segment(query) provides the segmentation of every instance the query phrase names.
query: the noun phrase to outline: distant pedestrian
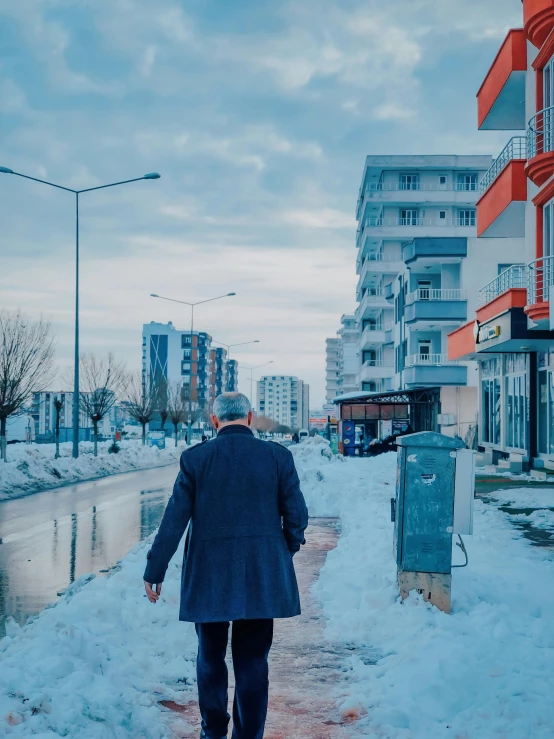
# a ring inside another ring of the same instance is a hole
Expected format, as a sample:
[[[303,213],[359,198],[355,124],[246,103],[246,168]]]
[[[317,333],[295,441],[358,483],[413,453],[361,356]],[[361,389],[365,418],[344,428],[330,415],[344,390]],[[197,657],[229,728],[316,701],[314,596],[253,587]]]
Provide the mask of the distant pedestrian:
[[[208,438],[206,434],[203,433],[201,437],[201,442],[203,443],[207,442]]]
[[[199,642],[197,665],[198,694],[204,739],[222,739],[228,735],[228,680],[225,659],[228,640],[229,622],[233,622],[231,643],[235,682],[232,739],[262,739],[268,707],[268,656],[272,643],[274,618],[288,618],[300,614],[300,600],[292,558],[303,543],[308,514],[291,453],[283,445],[256,438],[251,431],[252,413],[248,399],[240,393],[224,393],[215,400],[211,420],[219,435],[212,443],[193,446],[182,452],[179,474],[157,535],[148,554],[144,579],[147,596],[152,604],[158,600],[168,565],[189,522],[185,546],[179,619],[194,622]]]

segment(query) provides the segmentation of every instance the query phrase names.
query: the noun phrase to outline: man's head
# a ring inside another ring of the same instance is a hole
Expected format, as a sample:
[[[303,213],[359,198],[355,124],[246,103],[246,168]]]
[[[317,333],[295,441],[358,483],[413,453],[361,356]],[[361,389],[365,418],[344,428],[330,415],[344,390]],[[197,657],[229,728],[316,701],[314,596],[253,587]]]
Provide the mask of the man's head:
[[[213,407],[213,413],[211,417],[212,423],[215,429],[219,430],[225,426],[230,425],[241,425],[250,426],[252,421],[252,412],[250,402],[246,396],[238,392],[228,392],[220,394],[215,400]]]

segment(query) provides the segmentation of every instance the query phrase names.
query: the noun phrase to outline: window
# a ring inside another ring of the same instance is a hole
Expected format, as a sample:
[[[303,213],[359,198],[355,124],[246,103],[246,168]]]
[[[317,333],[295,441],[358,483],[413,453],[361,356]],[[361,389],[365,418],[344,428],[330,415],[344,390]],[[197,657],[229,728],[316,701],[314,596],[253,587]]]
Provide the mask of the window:
[[[432,284],[430,280],[418,280],[418,300],[429,300],[431,296],[431,286]]]
[[[483,418],[482,441],[488,443],[500,445],[500,429],[501,409],[500,398],[501,394],[500,359],[491,359],[482,363],[481,376],[481,385]]]
[[[458,211],[458,225],[463,226],[475,226],[476,222],[476,213],[475,209],[462,209]]]
[[[192,336],[189,334],[185,335],[182,335],[182,348],[186,346],[191,346],[192,341],[191,340]]]
[[[186,360],[190,360],[191,358],[191,349],[187,349],[183,351],[183,358]]]
[[[419,190],[419,174],[400,174],[400,190]]]
[[[368,391],[372,392],[376,391],[376,382],[374,381],[370,381],[366,382],[362,382],[362,390],[364,391]]]
[[[429,361],[431,354],[431,340],[418,340],[418,349],[419,359],[422,361]]]
[[[475,191],[477,188],[477,173],[464,173],[466,174],[459,173],[457,176],[457,190],[466,191]]]
[[[554,210],[554,201],[551,201],[543,207],[543,256],[550,256],[554,254],[553,234]],[[545,299],[549,299],[547,295]]]
[[[419,209],[400,209],[400,225],[419,225]]]
[[[439,219],[442,220],[446,220],[446,212],[445,210],[441,210],[440,212],[439,210]]]
[[[445,175],[440,175],[439,178],[439,189],[442,190],[446,190],[447,188],[447,176]]]

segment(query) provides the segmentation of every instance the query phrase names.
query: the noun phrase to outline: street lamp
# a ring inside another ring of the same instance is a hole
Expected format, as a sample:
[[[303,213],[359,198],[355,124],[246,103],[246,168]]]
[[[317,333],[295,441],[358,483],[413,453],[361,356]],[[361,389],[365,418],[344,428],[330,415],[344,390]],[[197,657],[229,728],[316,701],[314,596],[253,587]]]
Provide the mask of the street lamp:
[[[191,360],[190,364],[191,368],[190,374],[189,401],[188,435],[187,438],[189,444],[191,440],[192,422],[191,423],[192,414],[192,377],[193,355],[193,337],[194,315],[194,306],[228,297],[235,296],[236,292],[230,292],[226,294],[218,296],[212,298],[194,302],[183,301],[161,296],[157,294],[150,294],[150,296],[156,298],[189,306],[191,309],[191,329],[190,334],[191,356]]]
[[[154,172],[146,174],[140,177],[79,190],[63,186],[41,179],[33,177],[17,172],[5,167],[0,167],[0,173],[13,175],[75,194],[76,216],[76,273],[75,314],[75,357],[73,403],[72,413],[73,433],[73,441],[72,456],[76,459],[79,455],[79,403],[80,399],[79,390],[79,195],[85,193],[143,180],[154,180],[160,178],[160,174]]]
[[[213,339],[212,341],[225,347],[227,351],[227,361],[230,362],[230,348],[247,345],[255,343],[260,343],[260,340],[254,340],[243,342],[231,344],[226,344],[223,342]]]
[[[252,407],[254,405],[253,400],[253,371],[269,364],[274,363],[274,359],[264,363],[250,368],[251,367],[244,367],[244,364],[243,366],[246,370],[250,372],[251,399],[251,403]]]

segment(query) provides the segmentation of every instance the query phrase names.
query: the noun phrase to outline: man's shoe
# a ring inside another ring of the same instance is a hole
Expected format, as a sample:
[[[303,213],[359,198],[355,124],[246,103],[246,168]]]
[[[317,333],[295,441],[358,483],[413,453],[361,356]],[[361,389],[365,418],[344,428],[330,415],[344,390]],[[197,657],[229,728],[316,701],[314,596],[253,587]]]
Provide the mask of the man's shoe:
[[[212,739],[204,732],[203,728],[201,731],[200,738],[201,739]],[[227,735],[224,736],[217,739],[227,739]]]

